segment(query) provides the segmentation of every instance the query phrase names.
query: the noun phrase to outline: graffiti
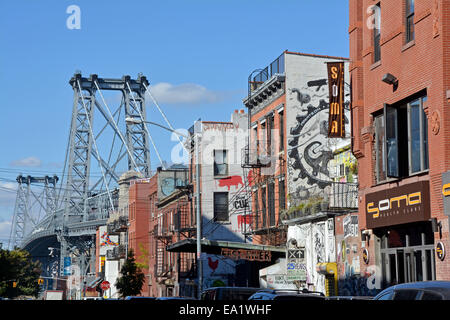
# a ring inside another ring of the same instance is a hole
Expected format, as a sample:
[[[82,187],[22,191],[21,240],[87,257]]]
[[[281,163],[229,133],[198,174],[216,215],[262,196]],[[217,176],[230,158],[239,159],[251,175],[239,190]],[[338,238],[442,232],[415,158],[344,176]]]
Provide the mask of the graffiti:
[[[231,176],[218,180],[218,187],[227,187],[229,191],[231,187],[232,186],[236,186],[234,187],[239,188],[240,184],[242,186],[244,186],[244,184],[241,176],[237,175],[233,175],[235,176]]]
[[[319,263],[325,262],[326,257],[325,256],[325,252],[324,231],[324,224],[316,224],[314,230],[314,248],[316,255],[316,264]]]
[[[380,290],[373,288],[369,288],[368,284],[369,278],[357,275],[353,275],[353,276],[343,279],[338,280],[338,289],[339,295],[346,296],[375,296]]]
[[[343,221],[344,239],[348,237],[356,237],[358,234],[358,216],[349,216],[351,215],[344,217]]]
[[[101,239],[105,239],[100,243],[100,246],[104,246],[108,245],[117,246],[120,244],[111,240],[109,235],[108,235],[105,231],[101,237]]]
[[[208,266],[212,269],[212,273],[213,272],[217,269],[219,262],[218,258],[216,261],[214,261],[210,258],[212,257],[208,257]]]
[[[252,221],[252,216],[250,215],[237,215],[237,221],[239,230],[242,230],[243,225],[251,225]]]
[[[249,203],[249,199],[247,196],[243,195],[237,195],[236,197],[235,195],[235,200],[233,202],[233,207],[236,211],[235,212],[238,210],[248,209],[250,208]]]

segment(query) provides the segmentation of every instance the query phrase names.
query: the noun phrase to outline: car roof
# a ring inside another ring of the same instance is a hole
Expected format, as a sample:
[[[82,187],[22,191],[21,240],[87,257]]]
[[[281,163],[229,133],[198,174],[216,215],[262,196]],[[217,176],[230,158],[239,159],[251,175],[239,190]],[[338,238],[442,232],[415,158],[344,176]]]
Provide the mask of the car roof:
[[[431,289],[438,288],[449,289],[450,291],[450,281],[419,281],[421,282],[404,283],[395,285],[391,287],[387,288],[388,289],[394,290],[403,289]]]

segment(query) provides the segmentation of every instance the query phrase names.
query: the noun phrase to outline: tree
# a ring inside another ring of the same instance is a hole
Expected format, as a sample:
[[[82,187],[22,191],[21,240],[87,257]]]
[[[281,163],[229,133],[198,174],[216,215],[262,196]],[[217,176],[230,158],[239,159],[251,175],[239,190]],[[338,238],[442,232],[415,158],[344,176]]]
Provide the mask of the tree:
[[[116,281],[115,285],[121,297],[123,298],[127,296],[134,296],[140,294],[143,285],[145,280],[145,275],[137,265],[134,257],[134,253],[132,249],[130,249],[126,260],[120,271],[121,275]]]
[[[34,296],[37,297],[40,289],[39,286],[38,281],[41,271],[40,263],[32,261],[30,254],[27,251],[19,249],[15,249],[11,251],[7,250],[0,250],[0,296],[4,297],[13,298],[22,295]]]

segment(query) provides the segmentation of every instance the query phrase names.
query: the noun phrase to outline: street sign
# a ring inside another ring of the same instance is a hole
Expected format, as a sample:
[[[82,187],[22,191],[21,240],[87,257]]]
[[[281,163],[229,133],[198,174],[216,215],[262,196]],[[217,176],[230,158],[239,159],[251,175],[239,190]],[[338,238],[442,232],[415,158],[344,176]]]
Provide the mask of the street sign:
[[[100,285],[101,289],[104,290],[104,291],[109,289],[110,288],[110,284],[109,282],[105,280],[106,281],[103,281]]]
[[[305,252],[305,248],[297,248],[293,249],[287,249],[286,272],[287,270],[286,279],[289,281],[299,280],[300,281],[306,281],[306,275]]]

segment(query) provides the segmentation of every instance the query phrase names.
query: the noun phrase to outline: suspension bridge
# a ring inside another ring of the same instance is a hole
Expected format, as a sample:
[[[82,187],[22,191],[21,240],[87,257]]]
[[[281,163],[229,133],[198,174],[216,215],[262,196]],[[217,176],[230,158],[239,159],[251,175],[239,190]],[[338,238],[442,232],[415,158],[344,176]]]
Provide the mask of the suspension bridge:
[[[70,274],[70,264],[78,264],[82,276],[87,274],[95,259],[95,234],[98,226],[105,225],[110,213],[118,207],[118,180],[122,173],[131,170],[141,173],[144,178],[152,176],[149,147],[151,143],[163,169],[165,166],[146,124],[146,96],[150,97],[172,131],[172,126],[150,91],[148,79],[140,73],[135,80],[126,75],[119,79],[101,78],[94,74],[84,78],[78,70],[68,82],[73,90],[73,108],[63,170],[61,175],[37,177],[28,175],[17,177],[18,188],[9,244],[10,249],[17,247],[25,249],[42,263],[43,276],[65,276]],[[115,94],[114,99],[107,101],[106,92]],[[99,169],[100,175],[92,175],[93,168]]]

